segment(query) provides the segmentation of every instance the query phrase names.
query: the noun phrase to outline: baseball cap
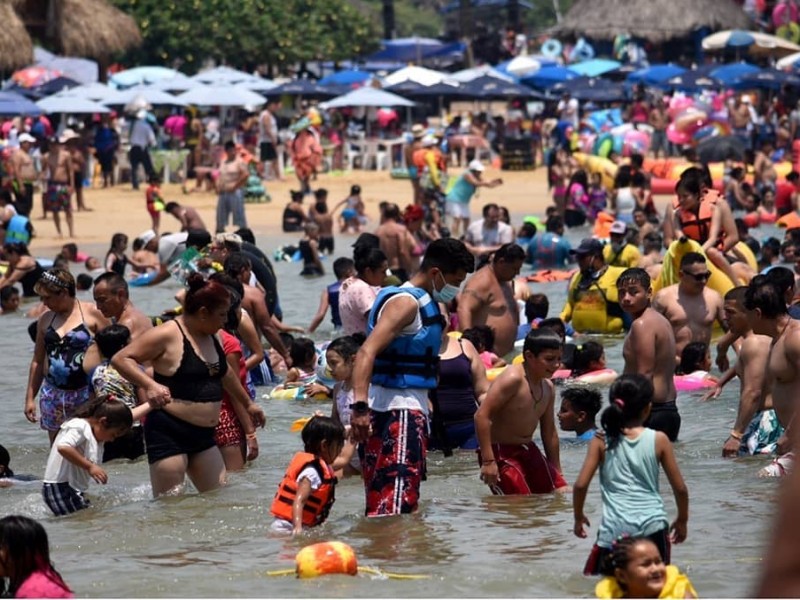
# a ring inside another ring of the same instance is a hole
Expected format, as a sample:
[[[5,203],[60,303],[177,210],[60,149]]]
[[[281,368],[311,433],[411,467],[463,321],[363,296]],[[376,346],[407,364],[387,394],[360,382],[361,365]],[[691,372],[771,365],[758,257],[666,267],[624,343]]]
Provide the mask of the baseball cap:
[[[617,234],[624,235],[627,231],[627,226],[625,222],[619,221],[614,221],[610,228],[610,234]]]
[[[474,159],[469,163],[468,168],[471,171],[479,172],[480,173],[486,169],[479,159]]]
[[[151,241],[157,237],[157,235],[154,230],[150,229],[145,231],[137,237],[139,238],[145,246]]]
[[[61,135],[58,140],[59,143],[63,144],[71,140],[79,137],[75,131],[70,128],[66,128]]]
[[[25,132],[26,133],[23,133],[18,136],[18,140],[21,144],[26,142],[30,143],[34,143],[36,142],[36,138],[35,138],[31,135],[29,133]]]
[[[577,248],[570,250],[570,254],[582,256],[589,255],[601,255],[603,251],[603,244],[598,240],[591,238],[587,238],[582,240]]]
[[[425,127],[420,124],[416,124],[412,126],[411,131],[412,135],[415,139],[423,137],[425,133]]]

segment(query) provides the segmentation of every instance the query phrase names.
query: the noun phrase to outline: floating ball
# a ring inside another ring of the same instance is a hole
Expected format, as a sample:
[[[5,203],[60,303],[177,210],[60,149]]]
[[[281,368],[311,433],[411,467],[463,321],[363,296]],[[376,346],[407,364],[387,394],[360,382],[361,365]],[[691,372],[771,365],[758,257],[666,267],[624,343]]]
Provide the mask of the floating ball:
[[[306,547],[299,551],[296,556],[296,573],[298,578],[311,578],[331,574],[344,574],[355,576],[358,571],[357,559],[354,550],[348,545],[341,542],[334,541],[314,544]]]

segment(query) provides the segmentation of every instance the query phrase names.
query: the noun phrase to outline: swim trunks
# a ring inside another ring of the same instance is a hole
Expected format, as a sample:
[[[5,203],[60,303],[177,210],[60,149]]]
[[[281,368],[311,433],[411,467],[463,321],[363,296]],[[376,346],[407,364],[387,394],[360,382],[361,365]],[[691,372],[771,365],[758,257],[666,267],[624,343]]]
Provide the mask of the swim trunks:
[[[91,391],[89,385],[75,390],[63,390],[54,386],[46,380],[42,384],[39,395],[40,415],[40,428],[49,431],[58,431],[63,423],[72,417],[77,409],[89,400]]]
[[[145,454],[143,426],[139,425],[134,425],[126,434],[114,440],[104,444],[103,463],[122,458],[133,461]]]
[[[784,431],[778,420],[774,409],[769,409],[756,413],[744,433],[739,451],[740,455],[771,454],[775,454],[778,439],[780,438]]]
[[[144,424],[145,441],[149,464],[153,464],[163,459],[184,454],[189,455],[197,454],[215,446],[214,434],[216,427],[202,427],[191,424],[172,415],[163,410],[156,410],[148,414]]]
[[[489,487],[494,495],[525,495],[549,493],[569,485],[560,472],[544,456],[534,442],[525,444],[492,444],[492,450],[498,467],[499,477],[498,484]],[[477,452],[479,465],[483,464],[480,448]]]
[[[45,503],[56,516],[65,516],[89,507],[91,502],[84,497],[82,493],[74,488],[67,482],[59,483],[43,483],[42,495]]]
[[[665,433],[671,442],[677,441],[681,423],[681,420],[675,400],[670,402],[658,403],[655,402],[651,404],[651,411],[647,420],[645,421],[644,426]]]
[[[371,411],[372,435],[359,448],[363,451],[362,465],[366,494],[366,516],[383,516],[413,513],[417,508],[421,483],[426,477],[427,421],[425,414],[420,411],[403,409],[384,412]]]
[[[53,212],[70,211],[70,190],[67,184],[50,181],[49,180],[44,197],[47,210]]]

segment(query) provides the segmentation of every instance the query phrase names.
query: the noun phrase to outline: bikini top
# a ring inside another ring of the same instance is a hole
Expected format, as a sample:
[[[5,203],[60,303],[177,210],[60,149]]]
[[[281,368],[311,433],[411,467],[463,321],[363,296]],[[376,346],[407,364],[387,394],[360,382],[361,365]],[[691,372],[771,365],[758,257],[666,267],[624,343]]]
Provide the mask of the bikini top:
[[[169,389],[172,397],[188,402],[204,403],[209,402],[221,402],[223,395],[223,387],[222,380],[228,368],[224,352],[216,337],[211,336],[218,359],[215,363],[207,363],[198,356],[177,319],[174,323],[178,326],[183,338],[183,352],[178,369],[171,375],[165,375],[155,372],[153,380]]]
[[[85,353],[91,342],[92,338],[91,332],[84,323],[82,309],[79,302],[78,305],[81,315],[81,323],[69,331],[62,338],[53,326],[56,316],[54,315],[44,335],[44,341],[48,362],[48,370],[45,378],[52,385],[62,390],[76,390],[86,387],[89,382],[88,376],[83,370],[83,362]]]

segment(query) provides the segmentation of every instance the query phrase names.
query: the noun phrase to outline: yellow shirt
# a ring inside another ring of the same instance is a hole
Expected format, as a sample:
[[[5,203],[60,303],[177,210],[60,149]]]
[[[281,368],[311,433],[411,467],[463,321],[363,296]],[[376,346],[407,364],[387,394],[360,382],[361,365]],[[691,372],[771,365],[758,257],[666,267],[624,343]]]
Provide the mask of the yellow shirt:
[[[610,243],[603,248],[603,256],[606,264],[613,266],[627,268],[637,267],[639,263],[641,255],[639,249],[631,244],[626,244],[619,253],[615,253]]]
[[[584,289],[578,288],[583,276],[579,271],[570,281],[567,301],[559,317],[565,322],[571,321],[576,332],[585,333],[620,333],[623,329],[622,311],[618,303],[618,291],[615,283],[625,268],[609,266],[601,276]]]
[[[666,581],[658,598],[667,599],[699,598],[697,593],[687,576],[683,574],[673,565],[666,565]],[[605,599],[622,598],[626,597],[625,592],[619,585],[617,581],[614,577],[605,577],[595,586],[595,594],[598,599]]]

